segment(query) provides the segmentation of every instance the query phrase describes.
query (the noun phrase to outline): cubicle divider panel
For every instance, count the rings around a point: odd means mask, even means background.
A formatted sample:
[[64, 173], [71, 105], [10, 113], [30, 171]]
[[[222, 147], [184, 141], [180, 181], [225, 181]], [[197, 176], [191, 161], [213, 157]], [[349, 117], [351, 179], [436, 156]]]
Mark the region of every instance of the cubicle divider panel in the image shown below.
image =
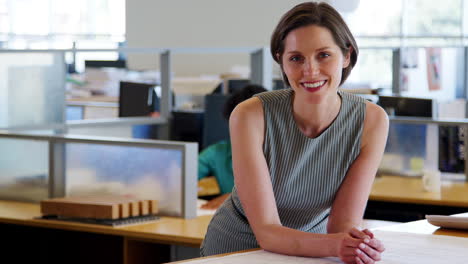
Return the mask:
[[182, 216], [182, 202], [183, 190], [182, 183], [183, 149], [115, 145], [87, 143], [66, 143], [65, 148], [66, 163], [65, 182], [66, 196], [76, 196], [110, 194], [129, 196], [142, 200], [146, 199], [157, 200], [160, 212], [165, 215]]
[[196, 217], [196, 181], [197, 143], [167, 141], [109, 138], [76, 138], [66, 137], [55, 141], [58, 143], [64, 143], [65, 153], [65, 190], [66, 196], [78, 196], [94, 194], [114, 194], [130, 196], [140, 199], [147, 199], [158, 200], [159, 215], [189, 218]]
[[17, 200], [33, 202], [48, 198], [49, 170], [48, 140], [21, 139], [13, 138], [0, 138], [0, 199], [7, 200]]
[[23, 134], [0, 131], [0, 198], [8, 200], [39, 201], [48, 197], [64, 196], [105, 195], [112, 194], [129, 196], [138, 199], [158, 200], [159, 215], [192, 218], [196, 217], [197, 167], [198, 148], [197, 143], [154, 140], [145, 140], [105, 137], [92, 137], [64, 135], [49, 135]]
[[442, 178], [446, 180], [467, 180], [467, 176], [466, 156], [468, 152], [466, 145], [466, 134], [468, 130], [467, 119], [438, 119], [414, 117], [390, 117], [390, 125], [387, 143], [382, 162], [380, 166], [379, 171], [383, 174], [406, 176], [422, 176], [423, 169], [434, 170], [440, 170], [442, 173]]
[[390, 123], [388, 138], [385, 151], [379, 170], [380, 174], [386, 174], [406, 176], [421, 176], [424, 166], [428, 166], [427, 161], [427, 150], [428, 144], [426, 140], [427, 135], [428, 125], [424, 124], [410, 124], [394, 123]]
[[64, 53], [59, 51], [47, 52], [26, 52], [4, 53], [0, 52], [0, 74], [2, 77], [0, 80], [0, 128], [29, 125], [42, 125], [56, 123], [63, 123], [65, 118], [65, 68]]

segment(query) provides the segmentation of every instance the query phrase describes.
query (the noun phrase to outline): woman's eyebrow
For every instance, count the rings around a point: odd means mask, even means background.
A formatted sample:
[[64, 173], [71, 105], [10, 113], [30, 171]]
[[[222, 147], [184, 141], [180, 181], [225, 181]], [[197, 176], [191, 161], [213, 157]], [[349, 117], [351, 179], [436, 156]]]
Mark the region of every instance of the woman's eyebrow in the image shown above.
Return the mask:
[[[328, 46], [325, 46], [323, 47], [318, 48], [314, 51], [319, 52], [327, 50], [329, 50], [332, 48]], [[285, 54], [300, 54], [303, 52], [296, 50], [292, 50], [285, 52]]]

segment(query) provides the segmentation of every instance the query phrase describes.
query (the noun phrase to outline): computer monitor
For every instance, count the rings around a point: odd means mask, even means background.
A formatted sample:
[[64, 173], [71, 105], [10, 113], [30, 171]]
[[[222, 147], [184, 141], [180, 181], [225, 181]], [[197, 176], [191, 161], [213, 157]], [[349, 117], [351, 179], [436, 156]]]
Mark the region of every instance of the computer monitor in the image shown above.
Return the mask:
[[[251, 83], [249, 79], [229, 79], [224, 82], [222, 82], [215, 88], [211, 94], [222, 94], [224, 84], [226, 83], [227, 85], [227, 94], [231, 94], [243, 88]], [[288, 88], [282, 79], [274, 79], [272, 83], [272, 90], [277, 90], [284, 89]]]
[[155, 84], [142, 83], [128, 82], [120, 81], [119, 108], [119, 117], [149, 116], [152, 112], [159, 111], [159, 99], [155, 91]]
[[85, 68], [101, 68], [105, 67], [118, 68], [126, 68], [126, 60], [85, 60]]
[[384, 108], [389, 115], [398, 116], [423, 117], [431, 117], [431, 118], [435, 116], [435, 112], [432, 99], [391, 96], [379, 96], [378, 104], [383, 108]]

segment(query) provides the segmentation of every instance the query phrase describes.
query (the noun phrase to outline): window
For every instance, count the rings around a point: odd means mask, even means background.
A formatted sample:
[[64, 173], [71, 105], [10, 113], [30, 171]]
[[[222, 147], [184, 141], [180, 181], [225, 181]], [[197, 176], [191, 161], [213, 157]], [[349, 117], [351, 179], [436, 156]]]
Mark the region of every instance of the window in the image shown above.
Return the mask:
[[462, 33], [462, 8], [463, 0], [444, 0], [442, 5], [440, 0], [405, 0], [405, 17], [403, 31], [404, 35], [413, 36], [435, 36], [460, 37]]
[[[400, 35], [402, 6], [402, 1], [385, 1], [365, 0], [361, 0], [357, 10], [350, 14], [345, 14], [345, 18], [351, 30], [355, 36], [363, 38], [368, 37], [375, 37], [396, 36]], [[385, 13], [381, 11], [385, 9]]]
[[120, 42], [124, 41], [125, 29], [125, 0], [85, 0], [81, 1], [67, 0], [0, 0], [0, 41], [9, 41], [5, 46], [8, 48], [71, 48], [74, 41], [87, 40], [95, 40], [111, 42]]
[[[392, 50], [401, 49], [403, 65], [408, 58], [415, 61], [413, 66], [402, 65], [401, 74], [403, 79], [401, 87], [404, 95], [434, 98], [449, 100], [460, 94], [457, 89], [463, 89], [458, 83], [457, 67], [463, 64], [458, 61], [463, 57], [459, 51], [462, 46], [468, 44], [468, 26], [468, 0], [446, 0], [442, 5], [440, 1], [432, 0], [410, 0], [388, 1], [361, 0], [358, 9], [349, 14], [344, 14], [345, 19], [356, 38], [361, 51], [357, 66], [350, 77], [349, 82], [366, 84], [374, 88], [384, 88], [386, 93], [391, 93], [392, 81]], [[436, 66], [441, 68], [443, 78], [438, 80], [441, 90], [428, 89], [428, 72], [426, 47], [438, 47], [442, 48], [438, 55], [439, 61]], [[404, 52], [409, 50], [416, 50], [408, 54]]]

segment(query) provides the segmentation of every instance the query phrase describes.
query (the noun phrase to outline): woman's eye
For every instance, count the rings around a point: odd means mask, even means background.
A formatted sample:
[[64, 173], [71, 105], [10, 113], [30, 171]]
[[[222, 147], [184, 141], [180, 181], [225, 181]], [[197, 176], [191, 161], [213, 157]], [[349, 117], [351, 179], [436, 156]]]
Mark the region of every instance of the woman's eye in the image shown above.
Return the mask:
[[290, 61], [294, 62], [298, 62], [302, 60], [303, 59], [299, 56], [292, 56], [290, 59]]
[[319, 57], [322, 58], [326, 58], [330, 56], [330, 54], [323, 52], [319, 54]]

